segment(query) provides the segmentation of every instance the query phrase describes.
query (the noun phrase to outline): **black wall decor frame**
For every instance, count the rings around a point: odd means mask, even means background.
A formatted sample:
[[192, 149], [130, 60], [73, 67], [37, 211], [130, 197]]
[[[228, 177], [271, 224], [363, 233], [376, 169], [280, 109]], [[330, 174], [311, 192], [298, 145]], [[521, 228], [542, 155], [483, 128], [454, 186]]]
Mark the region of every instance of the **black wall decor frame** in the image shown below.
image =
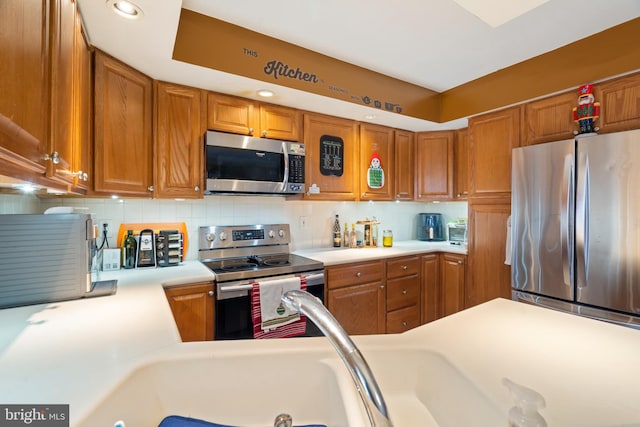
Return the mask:
[[320, 138], [320, 172], [326, 176], [342, 176], [344, 171], [344, 143], [341, 137], [327, 135], [322, 135]]

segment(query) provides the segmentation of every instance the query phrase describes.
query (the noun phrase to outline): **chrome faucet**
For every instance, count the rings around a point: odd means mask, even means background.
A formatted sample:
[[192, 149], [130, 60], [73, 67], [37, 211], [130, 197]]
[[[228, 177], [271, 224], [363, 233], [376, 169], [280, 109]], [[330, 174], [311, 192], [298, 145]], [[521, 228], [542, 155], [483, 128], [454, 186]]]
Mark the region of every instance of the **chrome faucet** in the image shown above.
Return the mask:
[[393, 427], [388, 415], [386, 404], [376, 381], [366, 361], [352, 340], [334, 317], [324, 306], [321, 301], [306, 291], [298, 290], [292, 290], [283, 294], [281, 299], [289, 309], [295, 310], [306, 316], [313, 321], [323, 334], [327, 337], [343, 360], [350, 373], [365, 407], [372, 427]]

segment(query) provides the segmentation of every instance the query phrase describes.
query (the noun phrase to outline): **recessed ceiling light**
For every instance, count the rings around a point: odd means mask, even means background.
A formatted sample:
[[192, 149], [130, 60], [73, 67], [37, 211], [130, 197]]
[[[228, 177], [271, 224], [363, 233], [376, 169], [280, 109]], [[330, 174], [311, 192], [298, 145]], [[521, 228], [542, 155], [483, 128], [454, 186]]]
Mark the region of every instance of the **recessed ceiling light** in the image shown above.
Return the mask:
[[259, 96], [264, 97], [272, 97], [274, 94], [275, 93], [269, 90], [258, 90], [257, 93]]
[[142, 17], [143, 13], [142, 9], [138, 6], [130, 1], [124, 0], [107, 0], [106, 5], [112, 10], [120, 16], [129, 19], [139, 19]]
[[376, 118], [376, 116], [372, 114], [368, 114], [363, 117], [367, 120], [372, 120]]

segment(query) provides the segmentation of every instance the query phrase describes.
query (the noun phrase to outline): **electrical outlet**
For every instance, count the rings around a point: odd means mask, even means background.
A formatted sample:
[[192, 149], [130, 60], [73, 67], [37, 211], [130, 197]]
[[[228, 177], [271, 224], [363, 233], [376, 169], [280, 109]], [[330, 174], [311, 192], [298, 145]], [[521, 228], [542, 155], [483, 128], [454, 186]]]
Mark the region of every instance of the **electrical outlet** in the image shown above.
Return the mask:
[[98, 220], [98, 230], [99, 236], [100, 238], [104, 236], [104, 231], [106, 226], [107, 236], [109, 238], [115, 238], [116, 231], [112, 220], [108, 219]]
[[307, 227], [307, 217], [305, 216], [300, 216], [299, 219], [299, 229], [306, 229]]

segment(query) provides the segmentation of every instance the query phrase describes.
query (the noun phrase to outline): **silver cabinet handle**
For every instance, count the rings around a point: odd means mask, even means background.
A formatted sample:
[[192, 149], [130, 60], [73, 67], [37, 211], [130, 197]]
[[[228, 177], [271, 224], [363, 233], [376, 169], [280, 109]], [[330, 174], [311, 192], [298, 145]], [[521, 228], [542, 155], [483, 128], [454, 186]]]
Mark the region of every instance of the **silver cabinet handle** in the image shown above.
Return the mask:
[[150, 186], [146, 189], [150, 192], [153, 192], [155, 188], [154, 188], [153, 184], [152, 186]]
[[208, 292], [208, 296], [213, 297], [214, 295], [214, 291], [212, 290]]
[[404, 320], [402, 324], [405, 328], [407, 326], [407, 322], [405, 321]]
[[58, 152], [56, 151], [52, 152], [54, 153], [44, 155], [44, 160], [49, 161], [50, 161], [54, 164], [59, 164], [61, 160], [61, 158]]
[[254, 131], [254, 128], [249, 128], [249, 134], [252, 135], [253, 135]]
[[194, 191], [198, 192], [199, 190], [200, 192], [200, 187], [199, 186], [195, 186], [194, 189]]
[[361, 277], [362, 273], [361, 272], [357, 272], [356, 275], [356, 277]]
[[267, 136], [267, 131], [265, 130], [262, 131], [262, 136], [265, 137]]
[[402, 292], [403, 295], [407, 295], [407, 290], [405, 289], [403, 289]]
[[408, 266], [407, 265], [403, 265], [401, 268], [406, 271], [408, 268]]
[[457, 262], [458, 264], [462, 264], [463, 263], [462, 260], [458, 260]]

